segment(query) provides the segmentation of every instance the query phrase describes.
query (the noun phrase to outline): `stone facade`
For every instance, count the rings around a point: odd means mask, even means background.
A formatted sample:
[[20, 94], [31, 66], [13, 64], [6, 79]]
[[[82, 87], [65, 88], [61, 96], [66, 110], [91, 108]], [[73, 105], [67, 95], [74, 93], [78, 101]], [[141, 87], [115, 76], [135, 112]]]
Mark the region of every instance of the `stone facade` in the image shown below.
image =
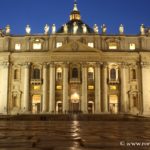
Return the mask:
[[150, 36], [146, 34], [132, 35], [118, 34], [120, 35], [112, 35], [93, 33], [82, 34], [58, 33], [57, 32], [52, 34], [40, 34], [35, 35], [29, 34], [21, 36], [8, 34], [1, 34], [0, 39], [0, 114], [33, 113], [63, 113], [74, 112], [93, 113], [97, 114], [102, 113], [118, 113], [141, 114], [150, 114], [150, 62]]

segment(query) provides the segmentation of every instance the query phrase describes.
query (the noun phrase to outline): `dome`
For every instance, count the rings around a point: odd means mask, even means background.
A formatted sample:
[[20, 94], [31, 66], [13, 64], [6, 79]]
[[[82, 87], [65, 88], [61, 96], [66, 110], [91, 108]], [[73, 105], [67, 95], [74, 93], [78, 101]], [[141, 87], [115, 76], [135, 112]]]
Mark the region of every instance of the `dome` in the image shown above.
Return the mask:
[[[87, 31], [86, 33], [88, 34], [89, 33], [94, 33], [93, 29], [91, 28], [86, 24], [81, 21], [83, 20], [72, 20], [66, 23], [68, 30], [67, 34], [68, 33], [72, 33], [73, 35], [74, 31], [73, 30], [75, 29], [73, 29], [75, 25], [77, 26], [77, 30], [76, 34], [82, 34], [83, 32], [83, 27], [84, 25]], [[56, 32], [59, 33], [65, 33], [64, 28], [64, 26], [63, 26]]]
[[70, 17], [70, 21], [69, 21], [58, 30], [57, 33], [64, 33], [69, 34], [67, 33], [74, 34], [83, 34], [94, 33], [94, 30], [91, 28], [81, 20], [81, 16], [79, 10], [78, 12], [77, 3], [75, 0], [73, 10], [71, 12]]

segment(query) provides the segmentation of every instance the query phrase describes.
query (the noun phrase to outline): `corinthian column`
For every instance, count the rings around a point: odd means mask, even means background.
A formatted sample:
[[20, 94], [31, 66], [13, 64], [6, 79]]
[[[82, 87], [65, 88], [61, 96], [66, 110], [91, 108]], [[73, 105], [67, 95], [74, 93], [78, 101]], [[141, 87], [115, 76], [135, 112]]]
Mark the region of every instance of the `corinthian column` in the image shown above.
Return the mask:
[[68, 65], [66, 64], [64, 64], [63, 73], [63, 112], [64, 112], [68, 111], [69, 107], [68, 109], [69, 106], [68, 97]]
[[143, 115], [150, 115], [150, 84], [149, 86], [150, 80], [150, 63], [148, 62], [141, 62], [141, 82], [142, 86], [141, 84], [142, 90], [142, 100], [141, 100], [143, 104], [142, 105], [143, 109], [142, 110]]
[[30, 68], [30, 63], [25, 63], [24, 66], [24, 87], [23, 94], [24, 92], [23, 97], [23, 105], [22, 106], [23, 112], [28, 112], [29, 110], [29, 104], [30, 94], [29, 96], [30, 82], [29, 76]]
[[126, 75], [127, 71], [127, 67], [126, 64], [122, 64], [121, 67], [121, 110], [122, 112], [126, 112], [127, 110], [127, 83], [126, 79], [127, 73]]
[[108, 88], [107, 85], [108, 87], [107, 82], [107, 64], [103, 64], [103, 91], [102, 89], [103, 93], [103, 111], [107, 113], [108, 111], [108, 93], [107, 95], [108, 91], [107, 93]]
[[101, 79], [100, 71], [101, 69], [100, 66], [101, 68], [100, 64], [97, 63], [95, 69], [95, 113], [100, 113], [101, 111], [101, 84], [100, 77]]
[[2, 68], [1, 75], [1, 79], [0, 84], [1, 82], [0, 87], [0, 113], [5, 114], [7, 114], [8, 106], [8, 88], [9, 90], [8, 84], [9, 76], [8, 78], [9, 67], [9, 63], [7, 62], [2, 62], [4, 63], [0, 64], [2, 66], [1, 70]]
[[81, 106], [81, 110], [83, 113], [87, 113], [87, 66], [88, 65], [84, 64], [82, 66], [82, 93]]
[[47, 78], [48, 70], [48, 65], [45, 63], [43, 66], [43, 99], [42, 108], [42, 112], [46, 112], [47, 110], [48, 99], [47, 101], [48, 94], [47, 96], [48, 90], [48, 84], [47, 86], [48, 80], [48, 76]]
[[50, 89], [49, 96], [50, 94], [49, 99], [49, 112], [54, 112], [55, 110], [55, 66], [52, 62], [50, 65]]

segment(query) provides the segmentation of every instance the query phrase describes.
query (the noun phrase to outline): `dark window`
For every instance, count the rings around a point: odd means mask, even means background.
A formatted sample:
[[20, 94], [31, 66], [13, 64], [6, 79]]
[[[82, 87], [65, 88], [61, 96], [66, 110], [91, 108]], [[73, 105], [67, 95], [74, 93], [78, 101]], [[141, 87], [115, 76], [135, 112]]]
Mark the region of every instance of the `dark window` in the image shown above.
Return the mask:
[[110, 72], [110, 76], [111, 80], [116, 80], [116, 70], [115, 69], [111, 69]]
[[73, 68], [72, 71], [72, 78], [78, 78], [78, 69], [77, 68]]
[[40, 79], [40, 69], [34, 69], [33, 72], [33, 79]]
[[16, 69], [14, 71], [14, 78], [15, 80], [19, 79], [19, 71], [20, 70]]
[[136, 70], [134, 69], [132, 69], [132, 79], [135, 80], [136, 78]]
[[88, 79], [93, 79], [93, 72], [88, 72]]
[[61, 72], [57, 72], [57, 78], [58, 80], [62, 79], [62, 73]]

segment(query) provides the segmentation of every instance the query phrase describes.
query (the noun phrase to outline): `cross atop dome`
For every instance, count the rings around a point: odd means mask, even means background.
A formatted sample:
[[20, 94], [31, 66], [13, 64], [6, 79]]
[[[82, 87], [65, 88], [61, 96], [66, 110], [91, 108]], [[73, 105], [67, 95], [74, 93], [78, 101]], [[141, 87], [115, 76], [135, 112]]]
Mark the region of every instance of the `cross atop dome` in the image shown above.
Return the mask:
[[73, 10], [70, 15], [70, 21], [75, 20], [81, 20], [81, 16], [79, 10], [78, 12], [77, 2], [78, 1], [74, 0], [74, 5]]
[[74, 1], [74, 6], [73, 11], [78, 11], [77, 5], [77, 1], [75, 0]]

